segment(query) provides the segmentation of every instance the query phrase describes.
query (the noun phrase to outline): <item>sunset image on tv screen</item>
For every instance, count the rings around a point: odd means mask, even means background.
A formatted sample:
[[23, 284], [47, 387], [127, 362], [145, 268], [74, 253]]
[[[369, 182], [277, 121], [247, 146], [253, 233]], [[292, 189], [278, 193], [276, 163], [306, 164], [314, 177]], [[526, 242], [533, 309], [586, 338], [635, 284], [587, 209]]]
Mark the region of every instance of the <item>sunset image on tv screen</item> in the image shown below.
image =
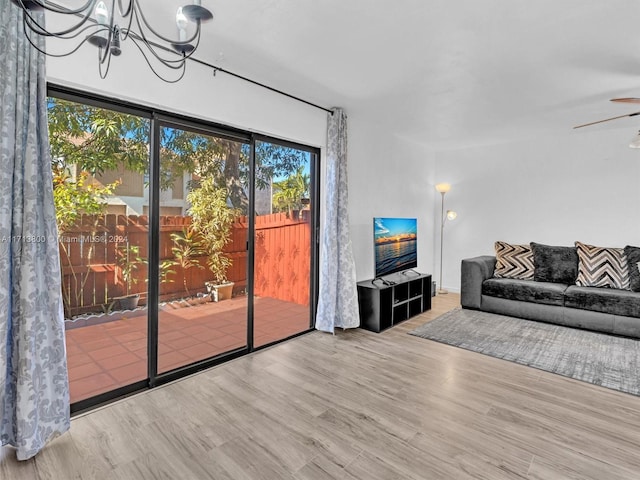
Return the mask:
[[417, 219], [399, 218], [374, 218], [375, 264], [376, 277], [377, 277], [417, 267]]

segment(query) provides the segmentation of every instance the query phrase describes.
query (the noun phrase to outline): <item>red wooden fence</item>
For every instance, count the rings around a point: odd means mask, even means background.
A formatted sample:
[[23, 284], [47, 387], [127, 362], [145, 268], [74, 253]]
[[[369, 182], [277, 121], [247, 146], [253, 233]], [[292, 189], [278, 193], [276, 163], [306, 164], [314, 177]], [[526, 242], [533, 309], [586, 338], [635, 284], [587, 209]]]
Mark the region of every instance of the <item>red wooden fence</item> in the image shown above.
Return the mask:
[[282, 213], [256, 217], [255, 267], [254, 276], [255, 280], [254, 287], [256, 295], [269, 297], [304, 305], [309, 305], [311, 247], [311, 227], [306, 216], [310, 211], [303, 211], [300, 219], [292, 220]]
[[[147, 263], [137, 263], [129, 291], [122, 275], [123, 271], [121, 259], [127, 247], [135, 246], [139, 249], [137, 256], [146, 261], [148, 254], [148, 216], [106, 215], [82, 215], [75, 226], [60, 236], [60, 246], [66, 314], [72, 316], [88, 312], [98, 312], [108, 308], [114, 298], [131, 293], [141, 293], [141, 304], [146, 302], [147, 282]], [[309, 301], [311, 238], [307, 211], [300, 218], [292, 219], [283, 214], [256, 216], [255, 294], [307, 305]], [[197, 261], [203, 268], [192, 268], [185, 270], [175, 264], [170, 267], [175, 273], [168, 275], [160, 285], [160, 300], [165, 301], [205, 292], [205, 282], [211, 280], [212, 276], [206, 265], [206, 256], [200, 256]], [[233, 263], [227, 273], [229, 280], [235, 282], [234, 292], [244, 291], [247, 284], [247, 251], [248, 224], [246, 217], [241, 217], [232, 225], [231, 240], [224, 250]], [[160, 261], [174, 260], [172, 234], [182, 232], [191, 222], [191, 217], [175, 216], [161, 216], [160, 221]]]

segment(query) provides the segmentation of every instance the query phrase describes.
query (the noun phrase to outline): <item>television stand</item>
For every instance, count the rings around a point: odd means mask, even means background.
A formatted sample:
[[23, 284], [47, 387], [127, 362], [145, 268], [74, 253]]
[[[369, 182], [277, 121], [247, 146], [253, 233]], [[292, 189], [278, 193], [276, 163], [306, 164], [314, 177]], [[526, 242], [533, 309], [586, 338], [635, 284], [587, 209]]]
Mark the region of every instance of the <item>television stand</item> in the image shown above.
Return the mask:
[[361, 328], [378, 333], [412, 317], [431, 309], [431, 290], [432, 278], [430, 274], [417, 274], [419, 275], [396, 279], [394, 284], [383, 284], [376, 279], [357, 282], [358, 300], [361, 324]]

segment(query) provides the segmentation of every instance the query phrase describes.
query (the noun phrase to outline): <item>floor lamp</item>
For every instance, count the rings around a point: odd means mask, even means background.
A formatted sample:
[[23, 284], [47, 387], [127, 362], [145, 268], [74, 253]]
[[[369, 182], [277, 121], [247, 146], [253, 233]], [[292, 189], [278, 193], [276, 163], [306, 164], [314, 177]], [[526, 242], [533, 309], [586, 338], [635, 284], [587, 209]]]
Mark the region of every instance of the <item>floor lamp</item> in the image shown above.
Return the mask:
[[441, 194], [441, 214], [440, 237], [440, 268], [439, 283], [437, 293], [440, 294], [448, 294], [447, 290], [443, 288], [442, 282], [443, 262], [443, 247], [444, 229], [446, 220], [453, 220], [457, 217], [457, 213], [451, 210], [447, 210], [445, 215], [444, 202], [445, 194], [450, 191], [451, 185], [447, 183], [438, 183], [435, 187], [437, 191]]

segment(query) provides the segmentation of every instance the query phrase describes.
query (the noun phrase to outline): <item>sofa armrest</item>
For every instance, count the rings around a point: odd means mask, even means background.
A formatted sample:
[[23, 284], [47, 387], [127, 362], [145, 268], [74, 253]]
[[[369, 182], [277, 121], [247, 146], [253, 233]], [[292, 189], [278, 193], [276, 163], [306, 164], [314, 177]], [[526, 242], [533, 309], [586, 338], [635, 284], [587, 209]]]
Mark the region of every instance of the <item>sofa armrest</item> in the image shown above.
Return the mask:
[[495, 256], [480, 256], [463, 260], [461, 264], [461, 304], [463, 308], [481, 309], [482, 283], [493, 276], [496, 260]]

